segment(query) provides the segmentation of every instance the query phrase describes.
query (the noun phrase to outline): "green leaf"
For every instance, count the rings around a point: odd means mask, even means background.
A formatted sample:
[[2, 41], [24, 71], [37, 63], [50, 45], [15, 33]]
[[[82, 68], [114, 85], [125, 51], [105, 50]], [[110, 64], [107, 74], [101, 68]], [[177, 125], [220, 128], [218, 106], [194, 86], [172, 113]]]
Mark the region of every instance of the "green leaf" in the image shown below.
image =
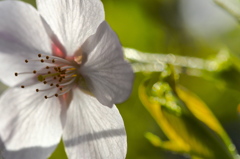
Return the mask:
[[168, 151], [172, 151], [175, 152], [182, 153], [182, 154], [187, 152], [187, 150], [186, 149], [181, 147], [175, 143], [170, 141], [162, 141], [158, 136], [153, 134], [149, 132], [145, 134], [145, 136], [153, 145], [157, 147], [162, 147], [160, 148], [164, 149]]
[[186, 105], [187, 107], [191, 112], [197, 119], [205, 124], [211, 129], [216, 132], [224, 139], [226, 139], [226, 143], [230, 145], [230, 141], [226, 133], [214, 115], [203, 101], [195, 95], [185, 88], [178, 85], [177, 90], [176, 88], [179, 97]]
[[[162, 110], [161, 112], [161, 107], [158, 102], [154, 101], [150, 99], [147, 92], [148, 87], [149, 83], [151, 85], [152, 81], [150, 80], [143, 82], [141, 86], [140, 84], [139, 91], [139, 96], [141, 101], [146, 108], [150, 113], [157, 123], [162, 129], [168, 137], [169, 139], [174, 141], [176, 147], [178, 147], [174, 149], [178, 149], [178, 152], [188, 152], [189, 150], [188, 146], [178, 134], [168, 122], [166, 118], [163, 115]], [[161, 147], [160, 144], [159, 146]]]
[[[139, 95], [142, 102], [147, 109], [154, 118], [163, 131], [170, 140], [167, 142], [163, 142], [154, 135], [147, 135], [147, 138], [156, 146], [176, 152], [181, 153], [186, 153], [190, 154], [193, 158], [206, 158], [217, 159], [221, 158], [228, 159], [235, 159], [237, 152], [236, 154], [235, 148], [228, 136], [218, 121], [213, 114], [204, 103], [197, 97], [194, 94], [178, 85], [176, 85], [175, 92], [171, 90], [171, 88], [166, 86], [167, 83], [159, 82], [152, 84], [151, 80], [147, 80], [139, 87]], [[154, 94], [149, 94], [147, 90], [149, 86], [153, 86]]]

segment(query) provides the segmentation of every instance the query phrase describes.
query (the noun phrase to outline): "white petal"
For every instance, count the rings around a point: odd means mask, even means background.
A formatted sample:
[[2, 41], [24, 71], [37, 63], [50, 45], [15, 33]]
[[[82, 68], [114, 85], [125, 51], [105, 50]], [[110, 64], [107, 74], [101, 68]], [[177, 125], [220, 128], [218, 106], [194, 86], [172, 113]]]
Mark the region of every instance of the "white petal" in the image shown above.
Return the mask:
[[111, 106], [115, 103], [120, 103], [127, 99], [131, 92], [133, 80], [134, 76], [133, 77], [133, 72], [131, 67], [123, 58], [123, 53], [122, 48], [117, 36], [111, 29], [108, 24], [104, 21], [99, 27], [96, 34], [92, 36], [83, 44], [82, 51], [84, 57], [84, 52], [86, 57], [86, 61], [80, 69], [81, 73], [83, 74], [85, 78], [89, 88], [97, 98], [103, 105]]
[[28, 76], [14, 77], [14, 72], [18, 72], [29, 71], [29, 67], [33, 72], [32, 64], [25, 64], [25, 59], [30, 58], [37, 58], [37, 54], [42, 53], [51, 53], [51, 44], [48, 36], [46, 33], [40, 17], [36, 10], [31, 6], [23, 2], [17, 1], [1, 1], [0, 4], [0, 59], [1, 63], [0, 72], [0, 78], [6, 85], [12, 86], [17, 84], [20, 82], [30, 77]]
[[4, 144], [1, 149], [2, 154], [4, 159], [45, 159], [49, 157], [56, 147], [60, 140], [63, 131], [64, 115], [66, 111], [62, 108], [59, 102], [58, 98], [44, 99], [45, 93], [37, 93], [33, 90], [29, 88], [11, 88], [2, 95], [0, 99], [0, 141]]
[[50, 26], [65, 47], [69, 56], [73, 55], [75, 51], [79, 49], [82, 44], [88, 37], [96, 32], [98, 26], [104, 19], [104, 11], [103, 6], [100, 0], [37, 0], [37, 6], [39, 11], [46, 21]]
[[64, 129], [63, 138], [65, 146], [66, 151], [69, 159], [124, 159], [126, 154], [126, 149], [127, 147], [125, 130], [123, 121], [119, 112], [115, 105], [111, 108], [104, 106], [101, 104], [93, 97], [84, 93], [78, 89], [73, 90], [73, 99], [68, 110], [67, 114], [67, 118], [66, 125]]

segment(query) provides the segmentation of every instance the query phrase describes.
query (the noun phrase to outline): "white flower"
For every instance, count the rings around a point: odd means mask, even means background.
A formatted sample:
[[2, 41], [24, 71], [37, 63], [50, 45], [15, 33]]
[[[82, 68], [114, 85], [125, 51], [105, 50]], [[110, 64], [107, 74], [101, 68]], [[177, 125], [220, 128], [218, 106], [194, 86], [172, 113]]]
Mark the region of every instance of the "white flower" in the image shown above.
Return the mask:
[[124, 61], [121, 45], [116, 35], [104, 20], [104, 11], [101, 1], [97, 0], [37, 0], [38, 11], [26, 3], [18, 1], [0, 1], [0, 79], [12, 88], [8, 89], [0, 98], [0, 149], [4, 159], [44, 159], [50, 156], [62, 138], [68, 158], [73, 159], [121, 159], [125, 158], [127, 145], [124, 125], [121, 117], [114, 103], [123, 102], [130, 95], [133, 78], [133, 72], [129, 64]]

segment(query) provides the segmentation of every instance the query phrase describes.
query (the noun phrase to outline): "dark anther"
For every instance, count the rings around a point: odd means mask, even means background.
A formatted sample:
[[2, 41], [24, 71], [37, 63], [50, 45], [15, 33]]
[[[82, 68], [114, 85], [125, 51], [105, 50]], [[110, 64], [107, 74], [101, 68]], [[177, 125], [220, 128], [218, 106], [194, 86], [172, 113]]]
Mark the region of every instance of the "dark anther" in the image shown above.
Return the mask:
[[41, 60], [42, 64], [44, 61], [42, 58]]
[[42, 83], [47, 84], [47, 82], [45, 81]]
[[46, 99], [49, 97], [45, 96], [43, 97]]
[[49, 59], [49, 56], [46, 56], [46, 59]]
[[58, 89], [61, 91], [64, 89], [62, 88]]
[[49, 72], [48, 70], [48, 74], [51, 74], [50, 70]]
[[56, 84], [56, 87], [59, 87], [59, 84]]
[[55, 63], [55, 60], [53, 58], [52, 63]]
[[36, 89], [36, 92], [39, 92], [39, 89]]
[[41, 54], [38, 54], [38, 57], [41, 57]]
[[46, 69], [49, 69], [49, 66], [46, 66]]
[[25, 63], [28, 63], [28, 60], [25, 60]]
[[18, 73], [15, 73], [15, 76], [18, 76]]
[[58, 97], [58, 94], [55, 94], [56, 97]]
[[22, 84], [21, 88], [25, 88], [24, 84], [23, 86]]
[[51, 83], [50, 86], [53, 86], [53, 83]]
[[35, 69], [33, 72], [35, 75], [37, 73]]

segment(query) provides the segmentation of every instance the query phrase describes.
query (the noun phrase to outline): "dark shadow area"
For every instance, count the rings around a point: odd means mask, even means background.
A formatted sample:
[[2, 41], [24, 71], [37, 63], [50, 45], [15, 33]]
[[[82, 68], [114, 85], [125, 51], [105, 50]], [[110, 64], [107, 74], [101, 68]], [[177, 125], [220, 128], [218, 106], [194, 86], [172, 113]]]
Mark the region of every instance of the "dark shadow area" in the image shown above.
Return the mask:
[[22, 150], [10, 151], [6, 150], [5, 146], [1, 138], [0, 139], [0, 159], [44, 159], [48, 158], [55, 149], [57, 145], [55, 145], [48, 147], [33, 147], [21, 149]]
[[[44, 159], [48, 158], [55, 149], [57, 145], [55, 145], [48, 147], [36, 147], [24, 148], [20, 150], [14, 151], [12, 151], [6, 150], [5, 146], [1, 138], [0, 139], [0, 159]], [[125, 129], [123, 128], [119, 129], [117, 129], [101, 131], [96, 133], [90, 134], [92, 133], [87, 134], [74, 138], [70, 140], [64, 141], [65, 145], [65, 146], [69, 147], [84, 143], [105, 138], [120, 136], [124, 136], [125, 134]]]
[[240, 150], [240, 140], [239, 136], [240, 132], [240, 119], [239, 119], [237, 120], [236, 120], [229, 122], [223, 124], [223, 126], [231, 139], [236, 148], [239, 154]]
[[124, 136], [125, 134], [125, 129], [123, 128], [119, 129], [117, 129], [101, 131], [93, 134], [89, 133], [72, 139], [70, 140], [65, 140], [64, 143], [66, 147], [70, 147], [73, 146], [87, 142], [95, 140], [100, 140], [98, 139], [113, 137], [120, 136]]

